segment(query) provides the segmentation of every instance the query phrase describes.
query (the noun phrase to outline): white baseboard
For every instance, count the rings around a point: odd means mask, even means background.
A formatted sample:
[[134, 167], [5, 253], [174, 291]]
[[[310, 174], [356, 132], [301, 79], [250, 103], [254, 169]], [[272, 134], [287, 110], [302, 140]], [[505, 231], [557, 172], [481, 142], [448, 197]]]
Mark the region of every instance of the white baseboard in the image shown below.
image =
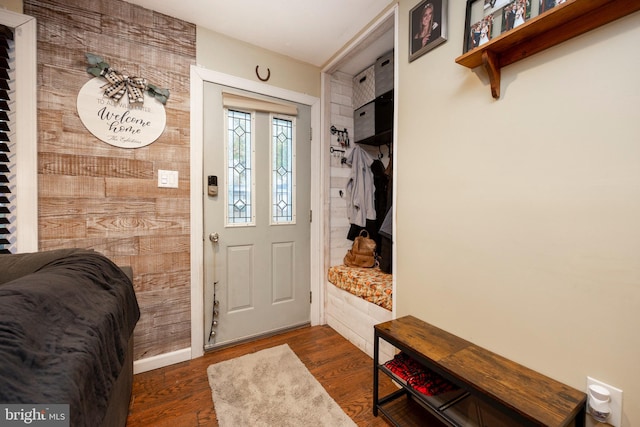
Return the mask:
[[134, 361], [133, 366], [134, 374], [136, 374], [152, 370], [189, 360], [191, 359], [191, 347], [183, 349]]

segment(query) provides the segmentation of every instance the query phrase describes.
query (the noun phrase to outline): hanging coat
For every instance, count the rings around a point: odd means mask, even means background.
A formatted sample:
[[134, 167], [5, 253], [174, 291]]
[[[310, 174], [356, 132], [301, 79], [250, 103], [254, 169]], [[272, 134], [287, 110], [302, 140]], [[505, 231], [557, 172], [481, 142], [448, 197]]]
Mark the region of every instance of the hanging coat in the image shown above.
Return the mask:
[[354, 241], [360, 234], [363, 229], [366, 229], [369, 234], [370, 238], [374, 240], [378, 246], [381, 244], [378, 232], [388, 209], [387, 204], [387, 187], [388, 179], [384, 165], [381, 160], [375, 159], [370, 167], [373, 174], [374, 189], [374, 199], [376, 214], [376, 220], [367, 219], [366, 227], [360, 227], [352, 223], [347, 234], [347, 239]]
[[346, 159], [346, 163], [351, 166], [351, 173], [345, 189], [347, 197], [347, 215], [351, 223], [365, 228], [367, 219], [372, 220], [376, 220], [376, 213], [374, 199], [374, 194], [375, 188], [371, 166], [374, 160], [365, 150], [356, 145], [349, 154]]

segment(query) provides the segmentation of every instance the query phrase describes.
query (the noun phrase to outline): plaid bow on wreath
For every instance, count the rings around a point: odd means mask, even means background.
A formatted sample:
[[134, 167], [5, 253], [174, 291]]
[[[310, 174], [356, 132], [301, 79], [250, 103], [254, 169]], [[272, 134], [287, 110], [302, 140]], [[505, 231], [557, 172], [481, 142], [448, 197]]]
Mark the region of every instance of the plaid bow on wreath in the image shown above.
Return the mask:
[[147, 82], [146, 78], [138, 77], [132, 77], [113, 69], [100, 57], [90, 53], [85, 53], [89, 65], [87, 72], [97, 77], [104, 77], [108, 83], [101, 87], [105, 90], [104, 95], [119, 101], [126, 92], [128, 94], [129, 102], [133, 104], [145, 102], [143, 94], [145, 90], [152, 96], [165, 105], [170, 93], [168, 89], [159, 88]]
[[118, 71], [108, 68], [103, 71], [107, 71], [103, 75], [108, 83], [103, 86], [105, 97], [114, 98], [117, 102], [127, 91], [130, 104], [131, 103], [144, 103], [143, 91], [146, 89], [147, 84], [146, 79], [139, 77], [132, 77], [119, 73]]

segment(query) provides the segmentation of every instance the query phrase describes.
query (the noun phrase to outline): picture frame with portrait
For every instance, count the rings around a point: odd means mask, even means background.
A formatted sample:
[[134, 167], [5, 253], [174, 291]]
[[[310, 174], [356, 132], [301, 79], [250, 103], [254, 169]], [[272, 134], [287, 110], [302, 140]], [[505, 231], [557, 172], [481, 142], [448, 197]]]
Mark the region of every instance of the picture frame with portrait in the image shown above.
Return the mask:
[[567, 0], [467, 0], [463, 54], [488, 42], [499, 35], [514, 29], [535, 17], [566, 1]]
[[422, 0], [416, 6], [411, 9], [409, 19], [409, 60], [410, 62], [418, 58], [447, 40], [447, 15], [448, 7], [447, 0]]

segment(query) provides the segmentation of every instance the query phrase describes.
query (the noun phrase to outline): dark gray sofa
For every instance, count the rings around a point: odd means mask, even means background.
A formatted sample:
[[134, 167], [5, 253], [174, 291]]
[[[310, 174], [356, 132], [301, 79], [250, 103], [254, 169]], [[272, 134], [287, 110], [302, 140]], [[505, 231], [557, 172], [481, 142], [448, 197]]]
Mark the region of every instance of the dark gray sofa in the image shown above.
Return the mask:
[[106, 257], [94, 251], [79, 249], [64, 249], [27, 254], [0, 255], [0, 404], [70, 404], [70, 426], [126, 426], [133, 374], [133, 331], [140, 314], [131, 278], [131, 269], [118, 267]]

